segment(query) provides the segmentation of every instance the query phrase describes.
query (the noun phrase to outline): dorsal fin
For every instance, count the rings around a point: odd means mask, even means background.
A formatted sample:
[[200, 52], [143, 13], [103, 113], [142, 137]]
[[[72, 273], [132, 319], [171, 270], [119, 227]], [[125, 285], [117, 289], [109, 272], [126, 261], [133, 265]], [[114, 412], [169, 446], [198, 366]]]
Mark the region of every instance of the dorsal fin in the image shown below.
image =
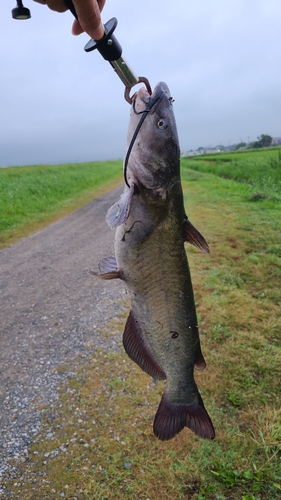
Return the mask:
[[209, 247], [205, 239], [202, 235], [192, 224], [187, 217], [184, 219], [183, 230], [184, 241], [189, 243], [193, 246], [205, 253], [210, 253]]

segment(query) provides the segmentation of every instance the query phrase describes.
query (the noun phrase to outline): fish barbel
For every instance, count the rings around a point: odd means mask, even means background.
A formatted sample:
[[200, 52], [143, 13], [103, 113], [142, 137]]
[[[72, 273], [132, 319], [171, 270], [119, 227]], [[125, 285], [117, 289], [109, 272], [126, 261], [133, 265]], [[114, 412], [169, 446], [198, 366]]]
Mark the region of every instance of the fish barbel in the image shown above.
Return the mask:
[[215, 432], [210, 418], [205, 408], [194, 379], [194, 369], [205, 369], [205, 362], [201, 351], [192, 283], [184, 243], [188, 241], [205, 252], [209, 251], [205, 240], [189, 221], [185, 213], [180, 176], [180, 151], [171, 95], [165, 82], [159, 82], [151, 96], [143, 86], [133, 97], [128, 135], [128, 148], [124, 167], [127, 186], [120, 200], [108, 210], [107, 221], [111, 228], [116, 228], [115, 243], [115, 257], [105, 258], [100, 263], [101, 279], [119, 278], [123, 280], [131, 300], [131, 308], [123, 336], [124, 347], [129, 357], [154, 379], [167, 379], [167, 385], [154, 420], [154, 433], [161, 440], [171, 439], [186, 426], [201, 438], [214, 439]]

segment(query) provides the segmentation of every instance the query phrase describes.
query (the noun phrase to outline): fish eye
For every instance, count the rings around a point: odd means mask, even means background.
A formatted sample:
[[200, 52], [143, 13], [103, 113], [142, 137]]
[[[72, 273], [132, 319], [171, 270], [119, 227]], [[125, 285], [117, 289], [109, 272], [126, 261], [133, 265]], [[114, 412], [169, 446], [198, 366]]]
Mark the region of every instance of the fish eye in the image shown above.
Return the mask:
[[167, 120], [166, 120], [162, 118], [160, 118], [157, 123], [157, 125], [158, 129], [163, 130], [165, 130], [168, 126]]

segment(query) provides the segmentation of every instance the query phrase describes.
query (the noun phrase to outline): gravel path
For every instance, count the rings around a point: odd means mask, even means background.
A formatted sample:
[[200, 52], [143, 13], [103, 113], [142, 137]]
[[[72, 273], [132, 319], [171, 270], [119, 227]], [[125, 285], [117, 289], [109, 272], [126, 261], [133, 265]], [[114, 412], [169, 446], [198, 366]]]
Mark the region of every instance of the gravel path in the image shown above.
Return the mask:
[[[32, 438], [38, 431], [40, 424], [40, 405], [49, 405], [56, 400], [58, 383], [70, 374], [66, 371], [62, 373], [56, 369], [62, 365], [68, 365], [70, 373], [73, 369], [74, 358], [78, 355], [89, 356], [97, 346], [104, 346], [105, 342], [98, 334], [97, 328], [119, 314], [123, 307], [117, 301], [124, 296], [122, 283], [118, 280], [101, 282], [89, 274], [89, 269], [96, 269], [100, 258], [112, 255], [114, 235], [105, 222], [106, 211], [118, 198], [122, 191], [120, 187], [67, 217], [60, 220], [35, 234], [0, 252], [0, 271], [1, 311], [0, 334], [0, 478], [13, 473], [8, 461], [15, 458], [24, 461]], [[106, 347], [115, 348], [115, 339], [106, 340]]]

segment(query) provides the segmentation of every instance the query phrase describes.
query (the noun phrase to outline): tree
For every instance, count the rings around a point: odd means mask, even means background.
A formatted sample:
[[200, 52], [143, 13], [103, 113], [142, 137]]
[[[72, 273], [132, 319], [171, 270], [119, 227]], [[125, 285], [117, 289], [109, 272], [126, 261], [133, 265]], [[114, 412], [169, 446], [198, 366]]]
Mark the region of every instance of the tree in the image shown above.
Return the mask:
[[270, 146], [272, 141], [272, 137], [269, 135], [265, 134], [261, 134], [261, 136], [257, 138], [259, 140], [253, 143], [253, 148], [259, 148], [266, 147]]
[[239, 148], [244, 148], [248, 145], [244, 142], [241, 142], [237, 144], [235, 148], [237, 150], [241, 149]]

